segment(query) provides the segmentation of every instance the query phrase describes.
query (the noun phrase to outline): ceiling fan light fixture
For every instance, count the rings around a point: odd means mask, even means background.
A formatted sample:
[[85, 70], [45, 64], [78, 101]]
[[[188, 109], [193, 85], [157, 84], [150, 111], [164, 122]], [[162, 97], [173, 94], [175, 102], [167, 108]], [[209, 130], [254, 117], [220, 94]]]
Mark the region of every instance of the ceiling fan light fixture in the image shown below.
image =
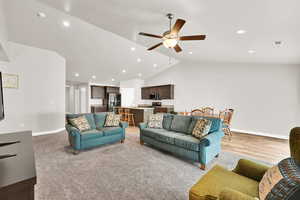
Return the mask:
[[163, 41], [163, 45], [167, 48], [173, 48], [177, 45], [178, 41], [177, 39], [166, 39]]
[[179, 41], [183, 41], [200, 40], [205, 40], [206, 36], [207, 35], [197, 35], [183, 36], [179, 36], [179, 33], [186, 21], [182, 19], [177, 19], [174, 25], [172, 27], [172, 20], [174, 16], [173, 14], [167, 14], [167, 18], [169, 19], [169, 30], [165, 31], [162, 36], [158, 35], [141, 32], [139, 32], [139, 35], [161, 39], [161, 42], [147, 49], [149, 51], [159, 47], [162, 45], [166, 47], [167, 48], [172, 48], [178, 53], [182, 51], [181, 47], [178, 44]]

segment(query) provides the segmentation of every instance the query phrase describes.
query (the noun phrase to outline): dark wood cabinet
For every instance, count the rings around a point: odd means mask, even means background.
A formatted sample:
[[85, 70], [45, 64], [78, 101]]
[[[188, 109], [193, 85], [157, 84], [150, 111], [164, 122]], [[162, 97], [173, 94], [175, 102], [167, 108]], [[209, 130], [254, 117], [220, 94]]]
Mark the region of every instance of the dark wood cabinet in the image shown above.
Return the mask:
[[144, 87], [141, 89], [141, 93], [142, 99], [162, 100], [167, 99], [174, 99], [174, 85], [168, 84], [170, 85], [162, 85], [158, 86]]
[[101, 86], [91, 86], [91, 98], [94, 99], [104, 99], [105, 97], [105, 88]]
[[92, 106], [91, 109], [92, 114], [93, 113], [102, 112], [107, 112], [107, 107], [105, 106]]
[[120, 92], [120, 91], [119, 87], [117, 87], [107, 86], [106, 89], [106, 93], [114, 93], [119, 94]]
[[172, 107], [160, 107], [156, 106], [155, 108], [154, 106], [154, 113], [170, 113], [174, 111], [174, 108]]

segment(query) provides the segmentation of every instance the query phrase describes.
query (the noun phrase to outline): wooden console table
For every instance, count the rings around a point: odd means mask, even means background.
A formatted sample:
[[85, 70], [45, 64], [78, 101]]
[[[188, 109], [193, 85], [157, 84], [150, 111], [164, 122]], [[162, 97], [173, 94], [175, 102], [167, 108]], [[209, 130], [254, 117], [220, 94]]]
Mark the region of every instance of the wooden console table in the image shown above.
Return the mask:
[[0, 200], [34, 200], [34, 186], [36, 183], [36, 175], [35, 162], [32, 141], [32, 135], [31, 131], [26, 131], [22, 132], [6, 134], [0, 134], [0, 158], [6, 157], [8, 158], [0, 159]]

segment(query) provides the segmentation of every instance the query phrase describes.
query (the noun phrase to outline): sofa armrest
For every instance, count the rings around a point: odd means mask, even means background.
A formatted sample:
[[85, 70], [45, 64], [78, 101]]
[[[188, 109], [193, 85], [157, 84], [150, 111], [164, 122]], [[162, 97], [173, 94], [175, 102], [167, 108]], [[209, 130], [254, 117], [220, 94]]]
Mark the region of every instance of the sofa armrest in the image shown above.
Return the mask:
[[80, 150], [81, 144], [81, 134], [79, 130], [79, 129], [76, 128], [68, 124], [65, 126], [69, 136], [69, 140], [70, 144], [74, 149], [79, 150]]
[[126, 122], [120, 122], [119, 126], [122, 128], [128, 128], [128, 123]]
[[145, 128], [147, 128], [147, 123], [143, 122], [144, 123], [139, 123], [139, 129], [141, 130]]
[[204, 144], [206, 146], [210, 146], [210, 144], [212, 144], [216, 142], [219, 142], [222, 138], [223, 136], [224, 138], [224, 132], [222, 131], [215, 131], [217, 132], [213, 132], [207, 135], [203, 138], [200, 140], [200, 144]]
[[65, 127], [67, 131], [69, 134], [69, 135], [74, 136], [78, 135], [79, 137], [80, 135], [80, 130], [76, 128], [75, 127], [68, 124], [65, 126]]
[[238, 191], [231, 189], [225, 188], [227, 189], [225, 189], [220, 193], [219, 198], [221, 200], [259, 200], [258, 198], [252, 197], [248, 195]]
[[268, 166], [260, 164], [257, 163], [249, 160], [244, 159], [240, 159], [236, 167], [236, 168], [232, 171], [238, 174], [255, 180], [259, 182], [261, 180], [265, 173], [269, 168]]

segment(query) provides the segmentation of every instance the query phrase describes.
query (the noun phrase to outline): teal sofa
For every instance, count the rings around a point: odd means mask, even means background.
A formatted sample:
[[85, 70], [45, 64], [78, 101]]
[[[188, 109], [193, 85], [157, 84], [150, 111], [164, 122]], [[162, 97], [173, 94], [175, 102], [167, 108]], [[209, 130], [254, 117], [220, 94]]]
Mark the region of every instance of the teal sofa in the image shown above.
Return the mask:
[[213, 159], [218, 156], [221, 150], [221, 141], [224, 136], [222, 129], [222, 123], [220, 119], [216, 118], [206, 118], [212, 121], [212, 125], [210, 129], [209, 134], [200, 140], [192, 136], [193, 129], [196, 122], [200, 117], [194, 116], [184, 116], [168, 114], [164, 114], [163, 123], [163, 129], [148, 128], [146, 123], [139, 123], [140, 133], [140, 141], [142, 145], [146, 143], [159, 149], [170, 152], [178, 156], [195, 161], [200, 163], [200, 168], [204, 170], [207, 164]]
[[[125, 138], [125, 129], [129, 125], [125, 122], [121, 122], [119, 127], [104, 127], [105, 122], [107, 113], [96, 113], [94, 114], [91, 113], [87, 114], [66, 114], [66, 129], [68, 134], [69, 142], [72, 147], [75, 151], [73, 152], [76, 154], [80, 152], [80, 150], [88, 149], [106, 144], [113, 143], [119, 141], [124, 142]], [[69, 123], [69, 119], [78, 117], [83, 115], [85, 116], [92, 130], [81, 132], [76, 128]]]

